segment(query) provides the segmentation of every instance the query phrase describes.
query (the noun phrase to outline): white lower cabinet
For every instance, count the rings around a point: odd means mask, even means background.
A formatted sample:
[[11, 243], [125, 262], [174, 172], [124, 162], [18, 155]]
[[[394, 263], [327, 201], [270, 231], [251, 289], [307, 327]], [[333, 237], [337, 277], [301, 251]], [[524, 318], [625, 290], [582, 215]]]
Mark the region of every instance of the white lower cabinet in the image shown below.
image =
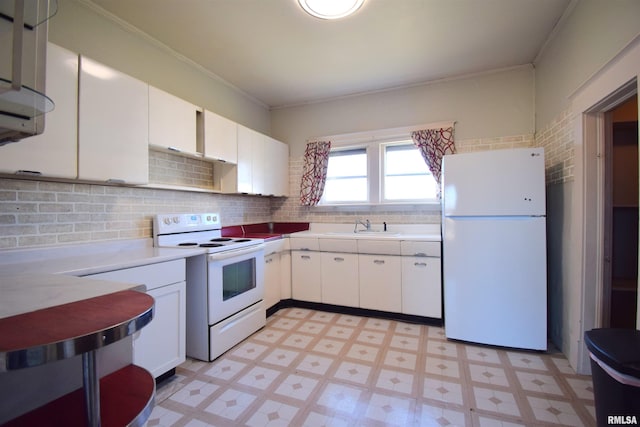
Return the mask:
[[153, 320], [142, 330], [134, 336], [133, 345], [133, 358], [134, 364], [147, 369], [155, 378], [183, 363], [186, 359], [186, 264], [184, 259], [176, 260], [96, 274], [85, 276], [94, 279], [99, 279], [145, 285], [147, 289], [147, 294], [153, 296], [155, 300]]
[[440, 258], [430, 257], [402, 257], [402, 313], [435, 318], [442, 318], [442, 306], [441, 275]]
[[371, 255], [360, 254], [358, 257], [359, 267], [359, 289], [360, 307], [362, 308], [394, 312], [400, 313], [402, 309], [401, 286], [401, 261], [399, 256]]
[[319, 252], [299, 250], [291, 250], [292, 284], [292, 298], [296, 300], [314, 302], [322, 302], [322, 280], [321, 275], [322, 271], [321, 260], [321, 255]]
[[[280, 292], [281, 300], [286, 300], [292, 298], [291, 261], [291, 253], [288, 248], [280, 253], [280, 269], [281, 273]], [[289, 241], [286, 238], [285, 241]]]
[[[296, 237], [290, 239], [291, 275], [292, 298], [296, 300], [390, 312], [438, 319], [442, 319], [441, 248], [440, 241], [403, 241], [397, 240]], [[281, 298], [287, 298], [286, 292], [281, 292]]]
[[321, 252], [321, 266], [322, 270], [321, 279], [321, 298], [323, 303], [354, 307], [359, 307], [359, 285], [358, 262], [358, 254], [343, 253]]
[[266, 308], [270, 308], [279, 302], [281, 298], [281, 277], [280, 254], [276, 252], [264, 256], [265, 266], [264, 270], [265, 292], [264, 299]]

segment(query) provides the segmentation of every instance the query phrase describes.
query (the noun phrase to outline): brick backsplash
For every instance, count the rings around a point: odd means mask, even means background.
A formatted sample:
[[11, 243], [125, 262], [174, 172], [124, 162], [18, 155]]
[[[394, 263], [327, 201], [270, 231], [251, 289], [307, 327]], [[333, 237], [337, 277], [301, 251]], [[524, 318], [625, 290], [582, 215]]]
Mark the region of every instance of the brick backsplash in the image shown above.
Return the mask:
[[573, 130], [574, 117], [570, 110], [566, 110], [556, 117], [549, 125], [537, 132], [535, 139], [535, 147], [544, 147], [545, 151], [545, 159], [546, 181], [547, 185], [566, 182], [574, 180], [574, 168], [575, 156]]
[[181, 156], [161, 151], [149, 150], [149, 182], [156, 184], [160, 184], [191, 187], [214, 190], [213, 171], [214, 164], [200, 159]]
[[223, 225], [265, 222], [271, 219], [271, 199], [253, 196], [228, 195], [134, 187], [108, 186], [95, 184], [67, 183], [0, 178], [0, 248], [17, 248], [120, 239], [145, 238], [152, 236], [152, 216], [159, 213], [202, 211], [220, 212]]
[[480, 138], [455, 141], [456, 149], [458, 153], [464, 153], [468, 152], [492, 150], [519, 148], [525, 148], [534, 146], [534, 134], [528, 134], [526, 135], [522, 135], [488, 138]]
[[[392, 224], [441, 223], [440, 205], [409, 205], [405, 207], [399, 206], [392, 208], [377, 207], [361, 208], [333, 208], [325, 207], [319, 208], [300, 206], [298, 195], [302, 173], [303, 163], [303, 157], [294, 159], [290, 159], [290, 197], [286, 199], [275, 201], [272, 208], [275, 221], [299, 221], [327, 223], [331, 222], [342, 223], [354, 223], [356, 218], [366, 218], [375, 223], [379, 224], [385, 222]], [[456, 141], [457, 152], [464, 152], [533, 146], [534, 142], [533, 134], [492, 138], [467, 139]]]
[[[374, 223], [406, 224], [411, 223], [440, 223], [440, 206], [409, 205], [395, 208], [373, 207], [358, 209], [334, 208], [312, 208], [300, 206], [298, 197], [303, 161], [302, 157], [289, 160], [290, 198], [271, 198], [241, 195], [227, 195], [208, 192], [186, 191], [79, 183], [67, 183], [7, 178], [0, 178], [0, 248], [18, 248], [97, 241], [152, 237], [152, 216], [159, 213], [207, 211], [220, 212], [223, 225], [230, 225], [272, 221], [289, 221], [353, 223], [357, 217], [366, 217]], [[455, 141], [458, 152], [537, 146], [545, 147], [546, 156], [547, 184], [573, 180], [572, 116], [567, 111], [535, 136], [531, 134], [489, 138], [468, 139]], [[213, 163], [151, 149], [149, 162], [150, 182], [154, 184], [193, 187], [208, 190], [214, 189], [213, 174]]]

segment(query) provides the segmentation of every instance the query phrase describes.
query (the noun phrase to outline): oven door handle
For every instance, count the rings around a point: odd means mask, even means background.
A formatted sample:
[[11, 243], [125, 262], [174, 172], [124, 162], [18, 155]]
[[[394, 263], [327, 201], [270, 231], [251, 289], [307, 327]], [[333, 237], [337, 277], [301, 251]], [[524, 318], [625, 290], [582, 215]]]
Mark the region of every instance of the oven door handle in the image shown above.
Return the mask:
[[249, 247], [219, 252], [220, 253], [210, 254], [208, 257], [209, 261], [219, 261], [247, 254], [255, 253], [264, 250], [264, 245], [262, 242], [261, 244], [253, 245]]

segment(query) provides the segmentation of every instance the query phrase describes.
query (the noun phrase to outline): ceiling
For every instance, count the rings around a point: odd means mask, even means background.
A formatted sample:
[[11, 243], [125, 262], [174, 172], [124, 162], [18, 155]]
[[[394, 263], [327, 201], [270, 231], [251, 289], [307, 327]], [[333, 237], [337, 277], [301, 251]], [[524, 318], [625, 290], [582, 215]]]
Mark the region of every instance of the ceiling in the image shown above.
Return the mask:
[[338, 21], [321, 20], [307, 15], [298, 5], [297, 0], [87, 0], [147, 34], [272, 109], [355, 94], [409, 86], [436, 80], [533, 63], [554, 30], [556, 25], [575, 0], [367, 0], [355, 15]]

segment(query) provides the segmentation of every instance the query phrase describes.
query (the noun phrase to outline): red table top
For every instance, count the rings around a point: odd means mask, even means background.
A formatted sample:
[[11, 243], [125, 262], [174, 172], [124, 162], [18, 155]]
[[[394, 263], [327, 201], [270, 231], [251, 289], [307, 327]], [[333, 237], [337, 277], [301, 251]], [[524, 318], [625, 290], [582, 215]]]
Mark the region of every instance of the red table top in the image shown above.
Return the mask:
[[[104, 333], [136, 319], [153, 308], [154, 298], [144, 293], [128, 290], [113, 293], [0, 319], [0, 352], [10, 353], [77, 339], [83, 337]], [[123, 337], [115, 339], [103, 338], [103, 340], [112, 342]], [[96, 348], [103, 345], [98, 343]]]

